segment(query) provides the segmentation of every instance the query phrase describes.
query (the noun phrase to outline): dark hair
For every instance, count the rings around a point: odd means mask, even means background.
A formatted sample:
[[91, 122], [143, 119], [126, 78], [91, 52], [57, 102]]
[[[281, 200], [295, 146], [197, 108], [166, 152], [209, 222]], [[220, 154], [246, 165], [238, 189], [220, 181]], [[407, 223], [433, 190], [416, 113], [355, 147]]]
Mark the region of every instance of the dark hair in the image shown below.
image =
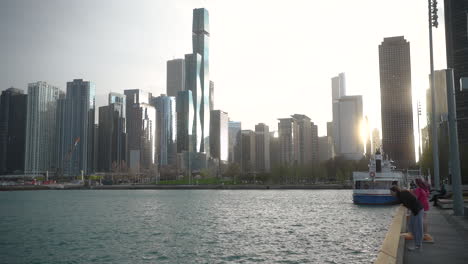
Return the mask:
[[389, 189], [393, 192], [397, 192], [396, 193], [400, 192], [400, 188], [399, 187], [394, 185], [395, 186], [393, 186]]
[[416, 185], [420, 188], [425, 189], [423, 190], [428, 190], [430, 189], [428, 185], [423, 179], [417, 178], [416, 181]]

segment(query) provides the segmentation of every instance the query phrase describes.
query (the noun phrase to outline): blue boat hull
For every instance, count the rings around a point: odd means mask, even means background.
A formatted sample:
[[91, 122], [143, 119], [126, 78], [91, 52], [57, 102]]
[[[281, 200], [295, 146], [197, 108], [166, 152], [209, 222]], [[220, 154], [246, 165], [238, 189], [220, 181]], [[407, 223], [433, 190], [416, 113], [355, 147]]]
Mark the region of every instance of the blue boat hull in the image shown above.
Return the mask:
[[368, 195], [354, 194], [353, 197], [353, 202], [356, 204], [378, 205], [383, 205], [394, 204], [398, 203], [397, 199], [394, 197], [390, 195]]

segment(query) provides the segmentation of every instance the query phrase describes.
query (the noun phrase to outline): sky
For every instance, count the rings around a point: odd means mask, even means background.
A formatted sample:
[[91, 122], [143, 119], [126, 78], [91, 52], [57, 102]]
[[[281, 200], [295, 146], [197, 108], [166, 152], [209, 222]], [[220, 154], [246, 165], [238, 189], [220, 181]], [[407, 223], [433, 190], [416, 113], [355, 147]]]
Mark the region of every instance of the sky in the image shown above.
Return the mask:
[[[12, 86], [26, 90], [28, 82], [45, 81], [65, 90], [67, 80], [84, 79], [96, 83], [96, 107], [107, 105], [107, 95], [110, 91], [121, 92], [125, 89], [144, 89], [157, 95], [166, 93], [166, 61], [192, 52], [191, 31], [192, 9], [203, 7], [208, 9], [210, 16], [210, 79], [215, 82], [215, 108], [227, 112], [231, 120], [242, 122], [243, 129], [254, 129], [255, 124], [262, 122], [270, 126], [270, 130], [277, 130], [277, 120], [296, 113], [308, 115], [319, 128], [319, 136], [326, 135], [326, 122], [332, 120], [331, 90], [331, 78], [343, 71], [346, 75], [347, 95], [363, 95], [364, 113], [369, 118], [370, 128], [381, 128], [378, 47], [384, 37], [403, 36], [410, 42], [411, 51], [414, 122], [415, 132], [417, 127], [416, 103], [419, 99], [423, 105], [422, 127], [425, 123], [425, 91], [428, 87], [429, 55], [427, 0], [326, 0], [290, 0], [286, 1], [264, 0], [165, 0], [82, 0], [78, 1], [40, 0], [0, 0], [0, 91]], [[439, 28], [434, 29], [434, 61], [436, 70], [446, 68], [443, 1], [439, 1]]]

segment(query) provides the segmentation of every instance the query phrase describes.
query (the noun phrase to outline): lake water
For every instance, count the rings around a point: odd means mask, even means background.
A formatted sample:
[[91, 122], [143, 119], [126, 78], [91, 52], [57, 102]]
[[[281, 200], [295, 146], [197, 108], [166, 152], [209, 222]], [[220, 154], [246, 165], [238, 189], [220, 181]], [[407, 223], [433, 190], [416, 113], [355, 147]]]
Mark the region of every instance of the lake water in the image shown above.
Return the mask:
[[351, 190], [78, 190], [74, 191], [32, 191], [0, 192], [0, 263], [235, 263], [263, 262], [268, 263], [371, 263], [376, 257], [395, 211], [394, 206], [374, 207], [353, 205]]

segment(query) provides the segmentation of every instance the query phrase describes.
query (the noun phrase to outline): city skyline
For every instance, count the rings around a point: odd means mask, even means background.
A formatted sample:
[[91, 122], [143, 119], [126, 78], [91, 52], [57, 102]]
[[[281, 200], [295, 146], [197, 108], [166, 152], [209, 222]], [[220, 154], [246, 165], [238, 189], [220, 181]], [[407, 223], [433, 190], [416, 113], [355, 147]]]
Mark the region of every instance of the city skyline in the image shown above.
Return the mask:
[[[6, 49], [1, 49], [2, 56], [16, 42], [13, 54], [6, 54], [8, 68], [0, 72], [0, 89], [4, 90], [12, 86], [24, 89], [27, 83], [43, 80], [64, 89], [66, 81], [77, 78], [87, 79], [96, 84], [97, 107], [105, 105], [108, 91], [121, 92], [126, 89], [143, 89], [155, 94], [166, 94], [166, 61], [191, 53], [190, 29], [192, 8], [203, 6], [210, 10], [211, 72], [210, 78], [217, 83], [216, 103], [224, 111], [228, 112], [231, 120], [243, 121], [243, 128], [251, 129], [260, 121], [275, 129], [277, 118], [286, 117], [295, 112], [307, 114], [319, 127], [319, 135], [326, 135], [326, 122], [332, 120], [331, 106], [322, 102], [331, 101], [330, 78], [341, 72], [346, 72], [348, 95], [363, 95], [364, 115], [369, 115], [370, 127], [380, 128], [380, 116], [373, 113], [373, 108], [379, 106], [378, 44], [386, 37], [403, 35], [412, 45], [413, 100], [423, 100], [427, 84], [428, 64], [420, 62], [428, 59], [428, 49], [426, 29], [426, 12], [424, 3], [407, 3], [411, 15], [402, 9], [400, 21], [375, 23], [383, 29], [376, 33], [369, 31], [367, 35], [361, 29], [369, 17], [378, 18], [371, 10], [378, 7], [376, 3], [369, 3], [359, 11], [360, 17], [349, 22], [354, 26], [352, 33], [360, 36], [358, 53], [361, 67], [352, 67], [357, 55], [349, 53], [352, 49], [356, 50], [355, 43], [337, 43], [329, 33], [336, 29], [344, 29], [350, 25], [332, 24], [317, 28], [328, 41], [317, 41], [314, 30], [304, 31], [304, 26], [315, 25], [314, 21], [306, 17], [302, 8], [286, 7], [284, 16], [296, 16], [290, 23], [281, 23], [280, 28], [289, 29], [290, 42], [279, 40], [268, 47], [264, 44], [271, 39], [275, 16], [280, 15], [278, 2], [270, 3], [268, 13], [258, 13], [263, 3], [250, 4], [252, 10], [243, 10], [243, 23], [237, 23], [242, 29], [252, 48], [247, 49], [244, 43], [236, 48], [229, 48], [238, 43], [227, 35], [238, 32], [235, 22], [225, 9], [240, 7], [207, 1], [193, 2], [181, 1], [159, 8], [161, 3], [142, 3], [149, 11], [139, 10], [142, 18], [132, 22], [127, 20], [120, 37], [133, 36], [132, 40], [123, 41], [129, 46], [109, 41], [109, 37], [117, 37], [114, 31], [123, 23], [112, 20], [127, 7], [134, 11], [129, 16], [134, 16], [136, 11], [122, 2], [116, 2], [101, 15], [109, 19], [96, 20], [98, 11], [103, 11], [103, 4], [85, 2], [79, 5], [75, 3], [66, 4], [76, 10], [68, 16], [75, 17], [82, 8], [92, 6], [95, 10], [86, 16], [85, 23], [79, 24], [68, 22], [63, 26], [48, 27], [49, 36], [61, 40], [53, 52], [38, 38], [37, 46], [17, 45], [27, 32], [33, 29], [41, 31], [42, 26], [65, 19], [59, 15], [53, 19], [40, 19], [35, 26], [26, 20], [8, 29], [15, 21], [11, 15], [19, 10], [28, 13], [36, 4], [2, 2], [9, 13], [1, 16], [10, 21], [1, 28], [0, 34], [7, 36]], [[57, 71], [59, 61], [56, 57], [68, 49], [74, 49], [79, 54], [88, 51], [87, 56], [94, 57], [95, 65], [82, 66], [81, 58]], [[435, 33], [436, 69], [445, 67], [445, 49], [443, 45], [443, 6], [439, 13], [441, 25]], [[50, 56], [50, 69], [31, 69], [27, 67], [20, 72], [14, 67], [28, 56], [34, 61], [45, 56]], [[72, 32], [92, 35], [106, 27], [110, 30], [100, 38], [86, 40], [85, 47], [78, 47], [83, 40], [64, 37]], [[290, 56], [280, 56], [277, 66], [271, 63], [271, 53], [265, 53], [280, 45], [287, 45]], [[315, 6], [326, 14], [347, 16], [343, 12], [350, 3], [342, 3], [337, 14], [328, 13], [337, 6], [337, 2]], [[294, 104], [278, 108], [284, 90], [299, 95], [294, 97]], [[260, 102], [261, 106], [252, 113], [251, 109], [259, 103], [255, 98], [263, 94], [268, 100]], [[405, 28], [404, 18], [420, 17], [418, 21]], [[108, 76], [125, 72], [122, 80], [111, 80]], [[113, 51], [120, 60], [103, 61]], [[163, 12], [162, 16], [149, 20], [150, 12]], [[263, 15], [265, 22], [252, 21], [254, 15]], [[97, 55], [106, 43], [111, 52]], [[334, 56], [325, 58], [317, 52], [321, 49]], [[262, 26], [266, 34], [251, 35]], [[242, 98], [245, 107], [238, 107], [236, 99]], [[297, 1], [296, 7], [307, 7], [305, 2]], [[66, 7], [62, 4], [53, 6], [52, 10]], [[353, 36], [342, 30], [342, 38]], [[242, 68], [237, 64], [241, 58], [233, 57], [244, 57]], [[282, 67], [282, 62], [298, 67]], [[170, 27], [160, 32], [162, 24]], [[46, 1], [42, 6], [47, 7], [52, 4]], [[314, 45], [306, 48], [312, 38]], [[283, 71], [282, 76], [277, 74], [278, 68]], [[264, 50], [258, 48], [259, 43], [264, 45]], [[354, 68], [362, 68], [364, 75]], [[248, 91], [252, 96], [242, 97]], [[25, 53], [16, 58], [11, 55]], [[255, 67], [258, 71], [250, 71], [251, 67]], [[251, 66], [245, 61], [254, 61]], [[90, 27], [91, 21], [96, 29]], [[129, 70], [130, 65], [137, 68]], [[297, 56], [302, 50], [303, 56]], [[385, 20], [380, 17], [377, 22]], [[230, 61], [223, 64], [219, 61]], [[47, 73], [54, 70], [55, 74]], [[323, 109], [327, 110], [323, 116]]]

